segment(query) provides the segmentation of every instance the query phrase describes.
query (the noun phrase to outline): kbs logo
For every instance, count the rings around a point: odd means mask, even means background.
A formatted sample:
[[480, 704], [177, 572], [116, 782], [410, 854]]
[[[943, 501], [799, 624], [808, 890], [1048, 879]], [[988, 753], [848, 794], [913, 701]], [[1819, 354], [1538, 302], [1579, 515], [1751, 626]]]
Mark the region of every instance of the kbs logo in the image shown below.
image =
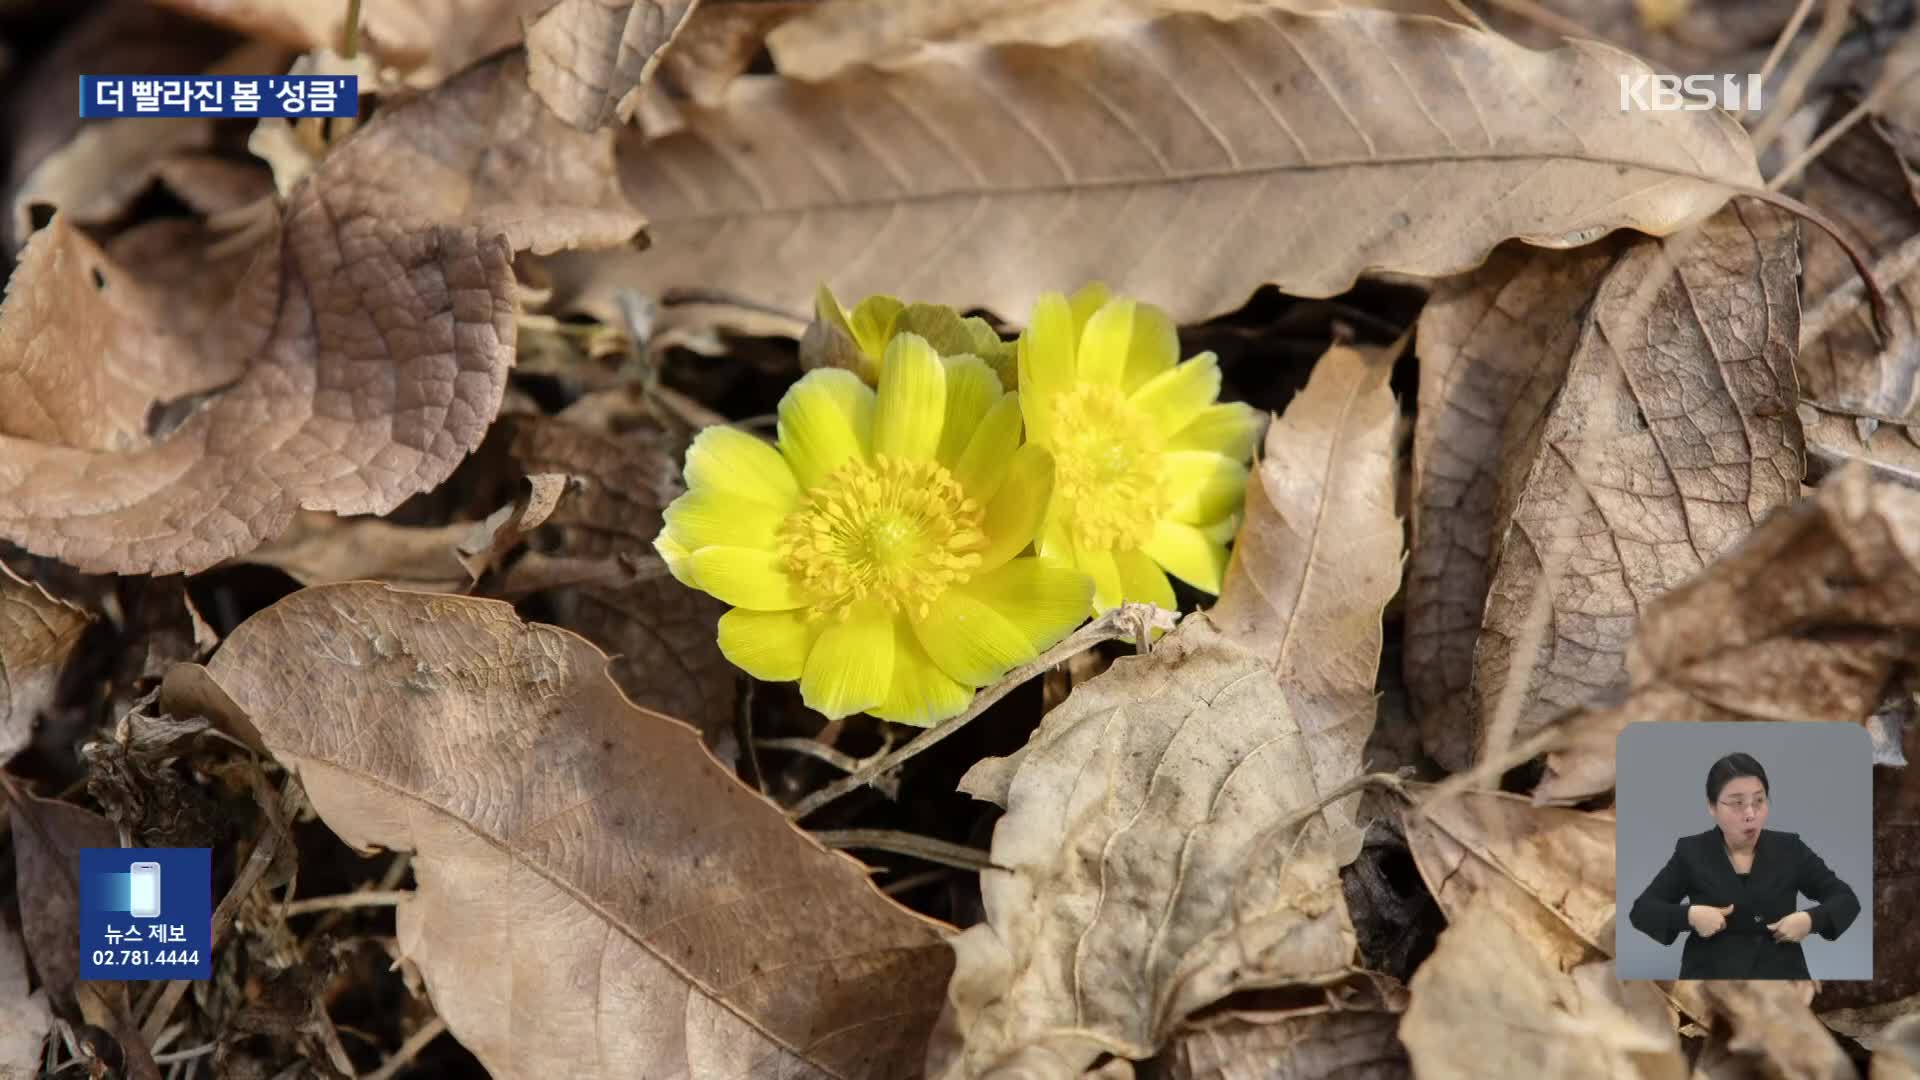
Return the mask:
[[1642, 74], [1636, 76], [1620, 75], [1620, 111], [1705, 111], [1720, 107], [1730, 112], [1759, 111], [1763, 106], [1760, 74], [1714, 76], [1702, 75], [1681, 76], [1653, 74]]

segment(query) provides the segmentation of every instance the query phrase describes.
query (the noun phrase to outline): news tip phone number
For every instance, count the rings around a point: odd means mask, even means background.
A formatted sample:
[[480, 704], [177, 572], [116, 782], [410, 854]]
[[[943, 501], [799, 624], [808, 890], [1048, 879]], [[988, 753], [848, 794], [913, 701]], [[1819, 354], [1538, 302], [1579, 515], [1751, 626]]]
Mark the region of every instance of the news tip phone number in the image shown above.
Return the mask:
[[139, 967], [151, 965], [198, 965], [198, 950], [109, 950], [93, 950], [90, 962], [96, 966], [118, 966]]

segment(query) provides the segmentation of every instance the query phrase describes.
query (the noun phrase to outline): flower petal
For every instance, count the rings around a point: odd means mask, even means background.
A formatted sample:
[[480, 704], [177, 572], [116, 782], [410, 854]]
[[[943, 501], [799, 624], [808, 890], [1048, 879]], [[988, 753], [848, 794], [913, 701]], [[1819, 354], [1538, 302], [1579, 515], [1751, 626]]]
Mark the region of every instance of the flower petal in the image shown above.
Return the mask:
[[1141, 550], [1173, 576], [1207, 593], [1218, 594], [1227, 563], [1227, 554], [1224, 545], [1210, 538], [1195, 526], [1163, 519], [1157, 523], [1154, 534]]
[[771, 550], [774, 546], [776, 533], [785, 513], [759, 502], [734, 499], [708, 486], [677, 496], [664, 510], [665, 534], [687, 553], [713, 544]]
[[686, 564], [698, 588], [733, 606], [758, 611], [779, 611], [800, 607], [804, 602], [778, 554], [770, 550], [718, 545], [699, 548], [687, 555]]
[[684, 471], [689, 489], [710, 488], [731, 498], [755, 501], [783, 511], [792, 509], [800, 499], [800, 490], [790, 467], [777, 449], [762, 440], [736, 428], [724, 425], [710, 425], [696, 436], [687, 450]]
[[820, 621], [807, 619], [801, 611], [765, 612], [734, 608], [718, 619], [718, 643], [723, 656], [756, 679], [772, 682], [794, 681], [801, 677], [807, 656], [823, 625]]
[[1025, 444], [1012, 455], [1005, 482], [985, 508], [983, 524], [988, 546], [981, 552], [980, 571], [993, 570], [1016, 556], [1033, 541], [1045, 517], [1053, 486], [1054, 464], [1048, 449], [1035, 444]]
[[1177, 604], [1170, 581], [1152, 558], [1137, 549], [1113, 553], [1121, 581], [1121, 590], [1124, 601], [1150, 603], [1167, 611], [1178, 611]]
[[946, 408], [937, 460], [950, 468], [957, 463], [982, 420], [1004, 394], [998, 377], [987, 362], [975, 356], [964, 354], [945, 358], [946, 376]]
[[833, 368], [811, 371], [794, 383], [782, 397], [778, 406], [778, 436], [780, 448], [802, 489], [811, 489], [847, 460], [866, 460], [871, 440], [875, 393], [852, 371]]
[[1043, 294], [1036, 303], [1028, 326], [1021, 334], [1016, 344], [1021, 400], [1029, 440], [1044, 441], [1050, 429], [1046, 419], [1053, 396], [1072, 385], [1076, 363], [1076, 332], [1073, 313], [1065, 297], [1056, 293]]
[[1205, 451], [1173, 451], [1161, 456], [1167, 488], [1173, 495], [1165, 515], [1173, 520], [1193, 524], [1216, 520], [1238, 509], [1243, 502], [1249, 469], [1246, 465], [1222, 455]]
[[934, 601], [927, 617], [912, 623], [916, 638], [944, 673], [971, 687], [994, 682], [1015, 666], [1030, 661], [1063, 637], [1087, 616], [1092, 585], [1082, 573], [1023, 557], [947, 591]]
[[1207, 406], [1213, 404], [1220, 390], [1221, 376], [1214, 353], [1208, 352], [1198, 355], [1148, 380], [1130, 395], [1129, 402], [1143, 413], [1162, 439], [1168, 438], [1195, 420]]
[[885, 700], [878, 706], [867, 711], [884, 720], [927, 728], [959, 714], [972, 702], [974, 691], [951, 678], [930, 658], [905, 620], [898, 620], [895, 629], [895, 651], [892, 681]]
[[1179, 342], [1174, 324], [1158, 309], [1126, 299], [1114, 299], [1094, 313], [1083, 330], [1078, 349], [1078, 379], [1083, 382], [1108, 384], [1130, 393], [1151, 378], [1173, 368], [1178, 359]]
[[917, 461], [932, 460], [940, 443], [946, 408], [946, 370], [933, 348], [918, 334], [901, 333], [889, 343], [881, 369], [874, 424], [873, 453]]
[[686, 547], [675, 540], [664, 529], [652, 544], [674, 578], [683, 584], [696, 589], [700, 588], [698, 581], [693, 577], [689, 559], [691, 553]]
[[1123, 587], [1117, 563], [1112, 552], [1087, 550], [1076, 547], [1076, 565], [1091, 577], [1094, 583], [1094, 593], [1092, 599], [1093, 611], [1104, 612], [1118, 606], [1123, 599]]
[[1111, 292], [1104, 282], [1095, 281], [1084, 285], [1072, 295], [1068, 302], [1072, 313], [1076, 338], [1084, 329], [1093, 314], [1108, 303], [1111, 298]]
[[1069, 524], [1072, 519], [1072, 507], [1056, 499], [1050, 507], [1036, 542], [1036, 552], [1041, 558], [1059, 565], [1071, 567], [1076, 565]]
[[1020, 442], [1022, 419], [1019, 394], [1002, 394], [978, 424], [952, 472], [968, 496], [983, 504], [994, 497], [1007, 477], [1012, 455]]
[[1226, 402], [1205, 407], [1194, 420], [1174, 434], [1168, 444], [1168, 449], [1213, 451], [1238, 461], [1250, 461], [1266, 419], [1265, 413], [1243, 402]]
[[844, 621], [828, 623], [808, 653], [800, 683], [804, 703], [833, 720], [882, 705], [891, 687], [895, 657], [895, 637], [892, 617], [880, 606], [869, 603], [857, 606]]
[[876, 361], [880, 361], [894, 333], [895, 327], [905, 305], [902, 301], [891, 296], [878, 294], [863, 298], [847, 318], [851, 333], [856, 343], [864, 354]]

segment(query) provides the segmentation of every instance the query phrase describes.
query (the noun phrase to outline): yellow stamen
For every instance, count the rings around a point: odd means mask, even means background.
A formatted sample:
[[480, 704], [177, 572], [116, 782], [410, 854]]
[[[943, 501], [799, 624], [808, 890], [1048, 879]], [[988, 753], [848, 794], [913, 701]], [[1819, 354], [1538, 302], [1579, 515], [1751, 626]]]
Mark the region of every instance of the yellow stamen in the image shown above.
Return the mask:
[[1069, 525], [1075, 546], [1088, 550], [1106, 551], [1135, 549], [1149, 540], [1168, 505], [1160, 447], [1153, 442], [1151, 421], [1132, 406], [1116, 386], [1088, 383], [1073, 387], [1054, 402], [1052, 448], [1056, 464], [1056, 499], [1071, 510]]
[[964, 582], [981, 561], [978, 551], [985, 546], [981, 506], [969, 497], [945, 467], [933, 461], [915, 461], [879, 455], [874, 463], [847, 461], [807, 494], [806, 500], [780, 524], [778, 539], [786, 567], [810, 602], [810, 614], [845, 620], [855, 602], [872, 597], [894, 611], [908, 611], [926, 618], [935, 599], [950, 586]]

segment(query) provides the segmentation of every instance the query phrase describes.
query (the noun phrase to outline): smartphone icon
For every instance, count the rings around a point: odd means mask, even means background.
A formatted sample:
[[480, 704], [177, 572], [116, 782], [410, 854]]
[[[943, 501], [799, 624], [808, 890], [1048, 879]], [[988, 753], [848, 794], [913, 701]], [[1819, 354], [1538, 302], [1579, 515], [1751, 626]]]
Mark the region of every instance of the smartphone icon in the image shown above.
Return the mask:
[[151, 918], [159, 916], [161, 909], [161, 865], [156, 862], [133, 862], [130, 867], [130, 914], [137, 918]]

